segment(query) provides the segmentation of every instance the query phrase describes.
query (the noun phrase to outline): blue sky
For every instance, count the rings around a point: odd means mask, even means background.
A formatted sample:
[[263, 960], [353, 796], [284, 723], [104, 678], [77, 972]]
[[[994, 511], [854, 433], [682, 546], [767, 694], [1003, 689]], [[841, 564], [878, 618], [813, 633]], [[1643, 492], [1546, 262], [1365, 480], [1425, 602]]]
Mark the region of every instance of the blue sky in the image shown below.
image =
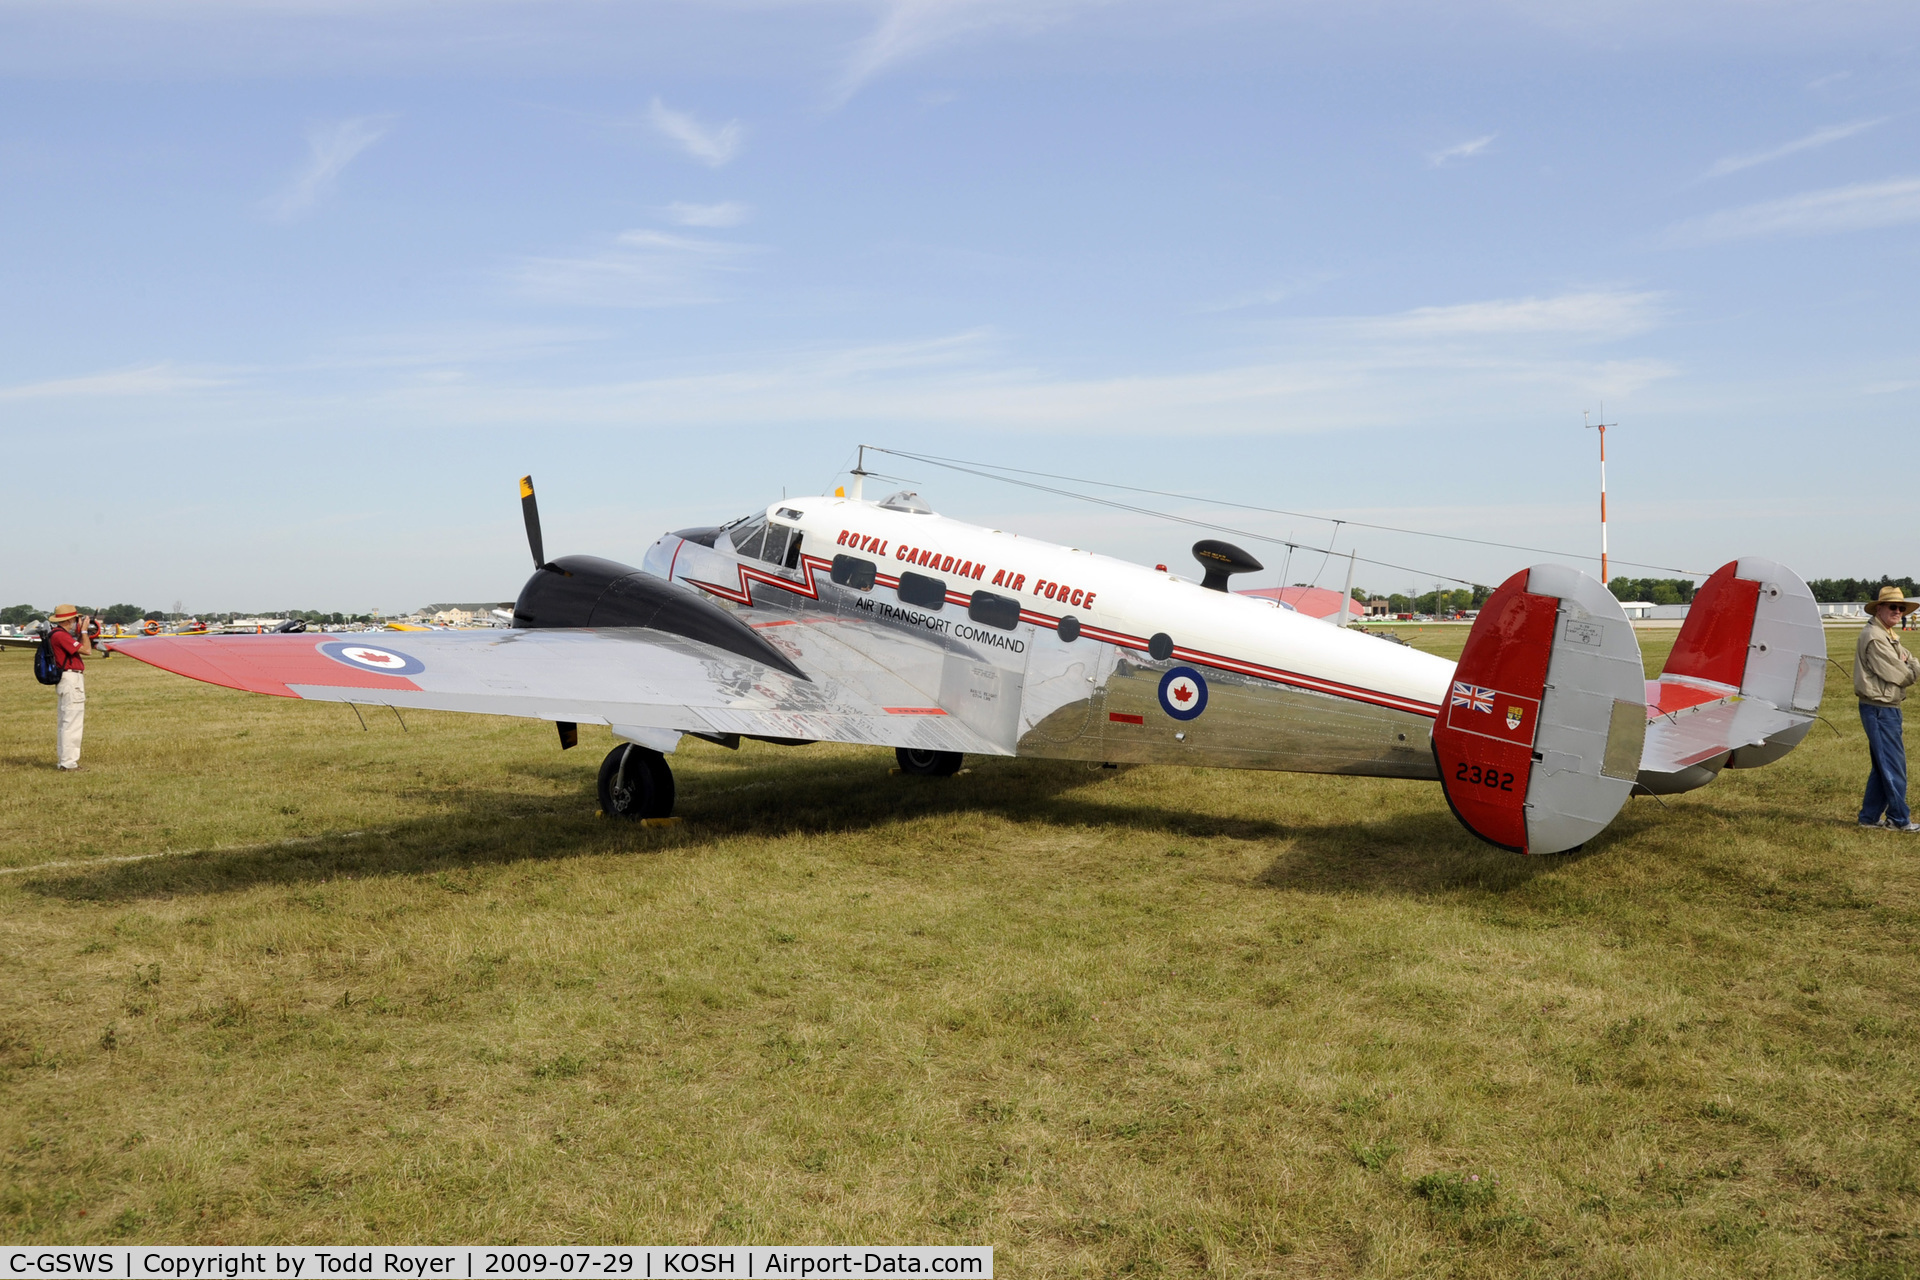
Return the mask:
[[[1595, 440], [1581, 416], [1606, 405], [1615, 558], [1705, 572], [1738, 554], [1771, 554], [1812, 576], [1914, 572], [1915, 540], [1898, 502], [1906, 495], [1920, 398], [1920, 6], [1888, 3], [1652, 3], [1427, 5], [1056, 0], [773, 0], [717, 4], [485, 0], [0, 0], [0, 415], [10, 536], [0, 602], [400, 609], [433, 600], [511, 598], [529, 568], [512, 484], [531, 470], [541, 491], [548, 549], [636, 559], [655, 534], [833, 486], [860, 442], [1581, 553], [1595, 550]], [[895, 460], [938, 510], [1150, 562], [1184, 563], [1194, 531]], [[1361, 585], [1398, 590], [1442, 574], [1494, 582], [1538, 556], [1344, 528], [1334, 545], [1410, 569], [1360, 568]], [[1322, 545], [1332, 525], [1240, 512], [1229, 524]], [[1295, 556], [1289, 578], [1336, 584], [1318, 556]]]

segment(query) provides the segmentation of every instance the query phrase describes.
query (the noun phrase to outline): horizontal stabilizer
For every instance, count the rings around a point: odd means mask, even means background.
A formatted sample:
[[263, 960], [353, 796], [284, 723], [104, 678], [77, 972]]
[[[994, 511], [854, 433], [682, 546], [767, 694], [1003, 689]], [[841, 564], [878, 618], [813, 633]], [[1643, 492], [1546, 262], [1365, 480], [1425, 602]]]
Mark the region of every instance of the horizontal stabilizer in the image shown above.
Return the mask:
[[1632, 628], [1621, 606], [1601, 584], [1574, 569], [1542, 564], [1513, 575], [1484, 603], [1469, 637], [1434, 734], [1434, 748], [1448, 802], [1465, 827], [1488, 842], [1521, 853], [1554, 853], [1576, 848], [1611, 822], [1630, 794], [1638, 768], [1645, 725], [1643, 669]]
[[1783, 757], [1804, 738], [1819, 708], [1825, 680], [1825, 639], [1816, 605], [1804, 582], [1786, 566], [1760, 557], [1746, 557], [1721, 567], [1700, 586], [1659, 679], [1647, 683], [1648, 728], [1639, 781], [1644, 790], [1671, 795], [1707, 784], [1725, 767], [1759, 767]]

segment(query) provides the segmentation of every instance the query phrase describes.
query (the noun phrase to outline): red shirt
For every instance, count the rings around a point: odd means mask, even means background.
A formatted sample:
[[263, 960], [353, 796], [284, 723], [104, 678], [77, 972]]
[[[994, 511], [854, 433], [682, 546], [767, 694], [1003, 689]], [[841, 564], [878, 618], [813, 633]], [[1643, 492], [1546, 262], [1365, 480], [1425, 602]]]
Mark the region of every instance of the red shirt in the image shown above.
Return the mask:
[[84, 672], [84, 664], [78, 654], [79, 644], [75, 637], [65, 627], [58, 627], [51, 634], [50, 643], [56, 666], [62, 671]]

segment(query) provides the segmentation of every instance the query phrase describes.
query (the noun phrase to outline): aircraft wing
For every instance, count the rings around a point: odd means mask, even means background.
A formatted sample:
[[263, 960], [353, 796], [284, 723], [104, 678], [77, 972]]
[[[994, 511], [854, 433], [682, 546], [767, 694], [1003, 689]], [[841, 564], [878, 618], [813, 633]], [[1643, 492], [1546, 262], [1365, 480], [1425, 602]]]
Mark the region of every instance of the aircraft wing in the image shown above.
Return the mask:
[[366, 639], [340, 634], [138, 637], [112, 640], [108, 647], [176, 674], [239, 690], [313, 700], [501, 715], [610, 726], [622, 730], [734, 734], [996, 755], [1012, 752], [941, 708], [929, 691], [883, 668], [864, 663], [826, 664], [842, 670], [812, 670], [805, 680], [695, 640], [646, 628], [489, 630], [367, 633]]

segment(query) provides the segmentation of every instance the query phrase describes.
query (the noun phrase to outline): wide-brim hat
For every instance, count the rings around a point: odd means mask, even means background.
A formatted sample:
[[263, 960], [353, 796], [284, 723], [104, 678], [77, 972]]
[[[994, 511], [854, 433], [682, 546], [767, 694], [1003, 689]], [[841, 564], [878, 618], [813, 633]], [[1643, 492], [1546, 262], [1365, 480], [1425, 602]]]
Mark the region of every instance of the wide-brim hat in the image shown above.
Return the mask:
[[[51, 621], [57, 623], [73, 619], [79, 615], [78, 609], [73, 604], [59, 604], [51, 616]], [[1920, 600], [1914, 603], [1920, 606]]]
[[1920, 607], [1920, 598], [1912, 599], [1905, 598], [1900, 587], [1888, 585], [1881, 588], [1876, 599], [1870, 602], [1869, 609], [1875, 609], [1882, 605], [1892, 605], [1909, 614]]

